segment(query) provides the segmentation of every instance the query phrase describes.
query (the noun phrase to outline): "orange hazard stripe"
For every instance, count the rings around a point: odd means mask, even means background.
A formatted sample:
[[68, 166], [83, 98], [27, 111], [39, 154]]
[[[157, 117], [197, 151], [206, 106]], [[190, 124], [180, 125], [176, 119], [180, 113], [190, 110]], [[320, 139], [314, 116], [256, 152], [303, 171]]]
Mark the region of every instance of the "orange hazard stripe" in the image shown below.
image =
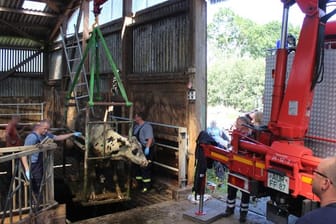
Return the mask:
[[242, 163], [252, 166], [253, 166], [253, 162], [252, 161], [242, 157], [238, 156], [235, 156], [234, 154], [233, 159], [234, 160], [235, 160]]
[[214, 152], [212, 152], [210, 153], [211, 157], [225, 161], [228, 161], [230, 159], [228, 157], [221, 154]]
[[256, 162], [256, 167], [261, 169], [265, 169], [265, 164], [264, 163]]
[[305, 176], [301, 176], [301, 181], [304, 183], [308, 184], [312, 184], [312, 178], [310, 177]]
[[[243, 163], [247, 165], [253, 166], [253, 161], [250, 160], [239, 156], [233, 156], [233, 160], [235, 160], [239, 162]], [[256, 162], [255, 166], [258, 168], [263, 169], [265, 169], [265, 164], [260, 162]]]
[[[216, 152], [210, 152], [210, 156], [215, 159], [218, 159], [226, 162], [229, 161], [229, 158], [226, 156]], [[233, 160], [235, 160], [239, 162], [243, 163], [250, 166], [253, 166], [253, 161], [247, 159], [239, 156], [234, 155], [233, 158]], [[255, 166], [260, 169], [265, 169], [265, 164], [260, 162], [256, 162]]]

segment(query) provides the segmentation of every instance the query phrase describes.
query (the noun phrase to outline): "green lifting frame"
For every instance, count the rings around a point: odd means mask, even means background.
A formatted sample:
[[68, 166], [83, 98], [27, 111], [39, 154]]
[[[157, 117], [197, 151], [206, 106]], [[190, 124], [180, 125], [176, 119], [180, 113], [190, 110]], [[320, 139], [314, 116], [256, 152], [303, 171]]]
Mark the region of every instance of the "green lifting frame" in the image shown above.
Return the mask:
[[120, 78], [119, 73], [110, 53], [105, 40], [103, 37], [102, 32], [97, 25], [93, 30], [89, 39], [82, 58], [77, 68], [73, 81], [69, 90], [67, 94], [67, 104], [70, 99], [73, 92], [78, 81], [79, 76], [82, 67], [86, 58], [89, 54], [91, 49], [90, 66], [90, 71], [89, 100], [88, 105], [92, 107], [94, 104], [94, 95], [95, 85], [99, 94], [100, 89], [99, 88], [99, 56], [99, 42], [100, 40], [104, 50], [109, 63], [112, 69], [112, 71], [117, 81], [118, 85], [121, 95], [125, 101], [126, 106], [131, 107], [133, 103], [129, 101], [124, 87]]

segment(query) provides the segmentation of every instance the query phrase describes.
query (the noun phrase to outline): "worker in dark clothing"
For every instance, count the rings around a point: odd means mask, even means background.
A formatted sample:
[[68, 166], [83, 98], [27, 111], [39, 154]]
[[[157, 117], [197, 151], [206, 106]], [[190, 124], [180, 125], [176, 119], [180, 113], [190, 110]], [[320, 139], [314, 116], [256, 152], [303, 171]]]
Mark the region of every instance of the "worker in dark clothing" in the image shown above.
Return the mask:
[[217, 146], [217, 142], [211, 137], [207, 131], [201, 131], [197, 138], [196, 142], [195, 157], [195, 165], [194, 184], [192, 190], [194, 192], [195, 200], [197, 200], [197, 195], [204, 195], [205, 191], [205, 186], [206, 172], [209, 165], [208, 163], [209, 163], [213, 162], [208, 160], [207, 159], [204, 154], [203, 148], [202, 148], [201, 144], [206, 144], [213, 145]]
[[[141, 143], [143, 151], [148, 161], [152, 160], [152, 158], [154, 139], [153, 130], [151, 124], [145, 121], [144, 118], [144, 113], [140, 112], [136, 113], [134, 119], [136, 124], [135, 125], [133, 131], [133, 135], [136, 136], [137, 140]], [[149, 163], [146, 167], [142, 167], [138, 165], [135, 165], [135, 178], [139, 187], [142, 188], [142, 192], [144, 193], [148, 191], [151, 187], [151, 163]]]
[[[235, 207], [236, 201], [236, 197], [238, 189], [229, 185], [228, 186], [227, 206], [225, 213], [224, 212], [223, 217], [228, 217], [232, 215], [233, 215]], [[240, 212], [240, 220], [239, 218], [240, 223], [242, 223], [246, 222], [246, 219], [248, 211], [250, 197], [249, 193], [247, 193], [243, 191], [241, 191], [242, 195], [241, 197]]]
[[[236, 202], [236, 198], [238, 189], [229, 185], [228, 186], [227, 207], [225, 212], [223, 215], [224, 217], [228, 217], [234, 214], [234, 211]], [[247, 126], [251, 125], [251, 121], [248, 117], [244, 116], [239, 116], [241, 117], [238, 117], [235, 124], [233, 128], [238, 131], [243, 135], [248, 136], [252, 134], [252, 130]], [[245, 192], [246, 191], [241, 191], [242, 194], [240, 208], [240, 220], [239, 218], [240, 223], [242, 223], [246, 222], [246, 219], [248, 211], [250, 197], [249, 193]]]
[[335, 223], [336, 203], [336, 185], [335, 187], [336, 179], [335, 175], [336, 171], [336, 157], [327, 157], [322, 160], [315, 170], [313, 170], [312, 191], [320, 200], [320, 207], [313, 210], [307, 213], [296, 221], [296, 224], [330, 224]]
[[[9, 162], [4, 162], [0, 163], [0, 210], [3, 211], [4, 211], [8, 193], [8, 191], [10, 187], [11, 177], [12, 179], [11, 170], [11, 161], [7, 161]], [[1, 141], [0, 148], [5, 146]], [[7, 155], [3, 153], [2, 154], [0, 149], [0, 151], [0, 156], [5, 155]]]

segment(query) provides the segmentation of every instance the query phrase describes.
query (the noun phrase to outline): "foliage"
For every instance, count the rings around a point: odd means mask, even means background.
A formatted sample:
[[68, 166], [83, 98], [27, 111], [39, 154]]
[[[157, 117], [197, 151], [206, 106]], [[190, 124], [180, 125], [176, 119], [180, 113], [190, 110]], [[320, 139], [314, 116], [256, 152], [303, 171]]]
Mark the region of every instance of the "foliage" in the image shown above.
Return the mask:
[[[208, 25], [208, 36], [210, 44], [214, 44], [217, 48], [221, 49], [225, 55], [229, 55], [246, 56], [256, 58], [265, 56], [265, 50], [276, 47], [276, 41], [280, 39], [281, 29], [281, 22], [275, 21], [262, 25], [256, 23], [249, 19], [243, 18], [235, 14], [231, 9], [223, 8], [214, 16], [213, 22]], [[297, 37], [299, 28], [290, 24], [288, 31]]]
[[205, 193], [210, 193], [214, 198], [222, 197], [227, 194], [227, 173], [225, 173], [225, 176], [223, 182], [218, 181], [218, 177], [217, 179], [216, 176], [214, 169], [207, 169], [206, 178], [207, 176], [207, 182], [215, 183], [217, 185], [215, 190], [216, 191], [212, 192], [207, 188], [207, 190], [208, 192]]
[[262, 58], [258, 59], [240, 58], [227, 58], [224, 63], [217, 63], [210, 67], [209, 70], [208, 85], [208, 103], [213, 106], [218, 104], [230, 106], [244, 111], [248, 111], [254, 109], [256, 105], [256, 101], [262, 97], [265, 68]]
[[[232, 106], [239, 110], [247, 111], [259, 106], [256, 102], [262, 99], [265, 71], [265, 57], [267, 49], [274, 49], [276, 45], [276, 41], [280, 39], [281, 29], [281, 23], [276, 21], [271, 22], [264, 25], [257, 24], [251, 20], [243, 18], [237, 15], [231, 9], [223, 8], [214, 16], [213, 22], [208, 25], [208, 47], [209, 51], [208, 56], [208, 101], [209, 105], [221, 105]], [[288, 29], [293, 35], [297, 37], [299, 28], [289, 25]]]

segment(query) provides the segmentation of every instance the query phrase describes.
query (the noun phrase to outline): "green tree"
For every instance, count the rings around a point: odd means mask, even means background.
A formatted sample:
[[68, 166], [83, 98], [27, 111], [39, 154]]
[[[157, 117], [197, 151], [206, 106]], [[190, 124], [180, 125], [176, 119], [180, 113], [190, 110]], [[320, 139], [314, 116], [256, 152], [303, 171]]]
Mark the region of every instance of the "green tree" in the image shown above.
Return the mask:
[[[260, 25], [248, 19], [243, 18], [237, 15], [231, 9], [223, 8], [215, 15], [213, 20], [208, 26], [208, 101], [209, 105], [225, 105], [234, 107], [239, 110], [246, 111], [250, 110], [258, 106], [256, 102], [262, 98], [264, 88], [265, 66], [265, 58], [267, 49], [274, 49], [276, 45], [276, 41], [280, 38], [281, 28], [281, 23], [276, 21], [271, 22], [264, 25]], [[297, 37], [300, 29], [289, 24], [289, 30], [293, 35]]]
[[226, 63], [216, 63], [212, 66], [209, 69], [208, 86], [208, 101], [209, 105], [223, 105], [232, 106], [243, 111], [248, 111], [253, 109], [257, 106], [256, 102], [262, 98], [265, 73], [265, 67], [263, 62], [263, 58], [256, 59], [246, 58], [232, 58], [230, 59], [226, 59]]
[[[225, 55], [249, 56], [255, 58], [264, 57], [267, 49], [275, 48], [276, 42], [280, 38], [281, 30], [281, 22], [275, 21], [262, 25], [256, 23], [249, 19], [244, 18], [234, 13], [231, 9], [224, 8], [214, 15], [213, 23], [212, 21], [208, 26], [208, 34], [209, 42], [218, 48], [222, 50]], [[288, 29], [294, 36], [298, 37], [299, 27], [295, 27], [290, 24]]]

